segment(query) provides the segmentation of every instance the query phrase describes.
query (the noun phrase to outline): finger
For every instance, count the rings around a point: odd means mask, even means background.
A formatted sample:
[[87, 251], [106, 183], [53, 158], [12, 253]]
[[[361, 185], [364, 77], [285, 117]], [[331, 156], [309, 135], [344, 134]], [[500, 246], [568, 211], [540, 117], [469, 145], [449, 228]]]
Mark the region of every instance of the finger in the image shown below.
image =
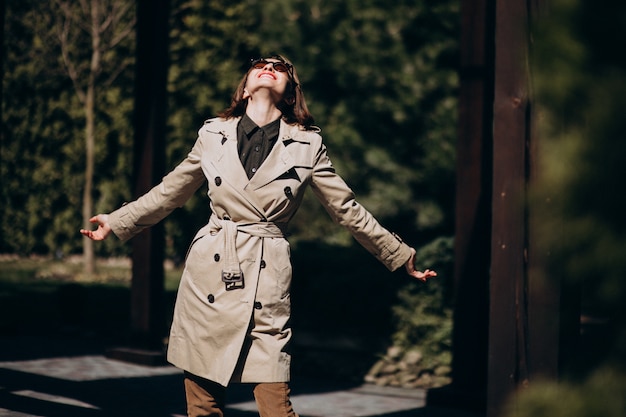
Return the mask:
[[94, 231], [82, 229], [80, 231], [81, 235], [82, 234], [86, 237], [87, 237], [93, 240], [103, 240], [102, 234], [97, 232], [99, 231]]
[[93, 239], [93, 232], [89, 230], [80, 229], [80, 233], [83, 235], [88, 238]]
[[428, 278], [432, 278], [438, 275], [437, 274], [436, 272], [431, 270], [425, 270], [424, 272], [420, 271], [413, 271], [415, 272], [410, 275], [417, 279], [423, 282], [426, 282]]

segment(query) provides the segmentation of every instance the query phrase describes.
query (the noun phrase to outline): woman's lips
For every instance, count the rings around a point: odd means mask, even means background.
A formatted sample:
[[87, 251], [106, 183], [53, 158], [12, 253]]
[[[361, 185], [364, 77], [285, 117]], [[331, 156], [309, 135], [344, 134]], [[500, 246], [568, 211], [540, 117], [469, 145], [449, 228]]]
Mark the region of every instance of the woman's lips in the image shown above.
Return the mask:
[[258, 76], [258, 78], [266, 77], [270, 77], [275, 80], [276, 78], [276, 77], [273, 73], [265, 71], [266, 72], [261, 72]]

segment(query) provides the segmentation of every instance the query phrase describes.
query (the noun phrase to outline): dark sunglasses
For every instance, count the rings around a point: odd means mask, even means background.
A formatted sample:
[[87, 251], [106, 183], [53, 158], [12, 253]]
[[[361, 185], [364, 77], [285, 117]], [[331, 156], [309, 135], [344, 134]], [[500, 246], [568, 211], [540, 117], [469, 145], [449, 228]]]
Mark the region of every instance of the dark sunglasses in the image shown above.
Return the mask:
[[256, 69], [260, 69], [264, 68], [267, 64], [271, 64], [275, 71], [282, 72], [287, 72], [291, 74], [292, 67], [293, 66], [285, 62], [279, 61], [268, 61], [265, 59], [251, 59], [251, 68]]

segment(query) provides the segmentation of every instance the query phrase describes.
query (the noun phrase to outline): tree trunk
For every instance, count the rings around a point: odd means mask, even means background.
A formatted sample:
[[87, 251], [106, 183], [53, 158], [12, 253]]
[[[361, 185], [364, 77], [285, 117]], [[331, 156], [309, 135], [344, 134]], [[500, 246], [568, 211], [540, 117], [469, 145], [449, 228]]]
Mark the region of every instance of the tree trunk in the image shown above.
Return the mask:
[[[94, 214], [93, 193], [93, 181], [95, 166], [95, 92], [97, 76], [101, 70], [101, 40], [99, 27], [100, 17], [100, 10], [98, 6], [98, 0], [91, 0], [92, 43], [92, 52], [88, 85], [87, 84], [84, 107], [86, 122], [85, 132], [86, 136], [85, 148], [86, 152], [85, 183], [83, 198], [83, 220], [86, 229], [92, 227], [89, 222], [90, 217]], [[94, 247], [92, 239], [84, 238], [83, 240], [84, 270], [86, 275], [92, 275], [96, 271], [95, 262]]]
[[[85, 130], [85, 156], [86, 160], [85, 173], [85, 181], [83, 199], [83, 222], [86, 229], [93, 227], [88, 220], [93, 214], [93, 199], [92, 195], [93, 191], [94, 162], [95, 134], [95, 95], [94, 86], [90, 85], [87, 90], [85, 106], [86, 125]], [[83, 241], [84, 269], [85, 274], [90, 275], [95, 273], [95, 258], [93, 241], [85, 237]]]

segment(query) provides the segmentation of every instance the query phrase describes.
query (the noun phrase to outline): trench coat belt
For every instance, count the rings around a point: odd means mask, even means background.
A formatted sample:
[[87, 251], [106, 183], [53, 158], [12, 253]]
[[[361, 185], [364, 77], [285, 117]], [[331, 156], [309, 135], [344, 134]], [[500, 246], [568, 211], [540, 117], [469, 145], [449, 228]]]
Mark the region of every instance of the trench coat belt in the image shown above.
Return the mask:
[[230, 220], [218, 218], [216, 215], [212, 214], [209, 220], [210, 232], [216, 232], [223, 229], [225, 237], [225, 256], [223, 272], [237, 274], [241, 274], [241, 270], [236, 248], [236, 238], [239, 231], [257, 237], [265, 238], [286, 237], [284, 231], [287, 225], [269, 222], [237, 223]]

